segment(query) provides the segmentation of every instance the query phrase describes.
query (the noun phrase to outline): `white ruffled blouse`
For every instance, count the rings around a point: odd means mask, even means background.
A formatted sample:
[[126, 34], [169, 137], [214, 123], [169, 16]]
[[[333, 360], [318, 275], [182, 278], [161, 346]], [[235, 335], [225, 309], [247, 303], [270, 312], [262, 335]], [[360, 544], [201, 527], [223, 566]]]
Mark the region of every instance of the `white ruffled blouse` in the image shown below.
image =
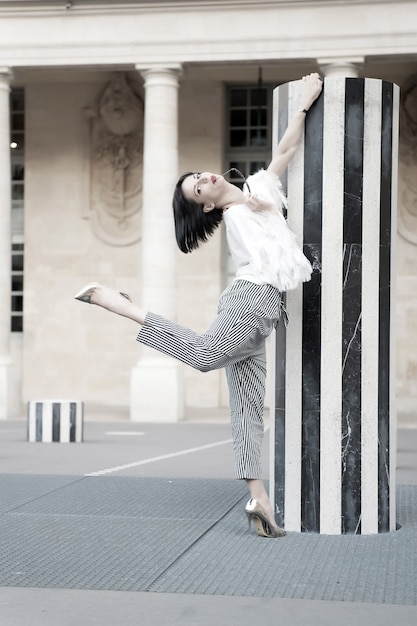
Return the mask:
[[242, 279], [259, 284], [269, 283], [281, 291], [293, 290], [302, 282], [310, 281], [312, 270], [311, 265], [298, 245], [294, 234], [289, 228], [282, 212], [282, 207], [288, 206], [278, 176], [265, 170], [261, 170], [248, 178], [248, 185], [252, 194], [274, 203], [276, 211], [253, 212], [246, 204], [233, 205], [223, 213], [228, 244], [236, 270], [236, 279]]

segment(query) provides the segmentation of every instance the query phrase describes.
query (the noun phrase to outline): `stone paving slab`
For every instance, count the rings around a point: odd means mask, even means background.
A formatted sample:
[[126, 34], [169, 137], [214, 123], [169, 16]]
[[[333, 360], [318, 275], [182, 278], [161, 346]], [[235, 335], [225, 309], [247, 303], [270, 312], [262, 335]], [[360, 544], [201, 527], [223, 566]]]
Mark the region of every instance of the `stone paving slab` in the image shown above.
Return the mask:
[[372, 626], [415, 626], [417, 622], [417, 607], [396, 605], [322, 601], [255, 597], [192, 595], [87, 590], [11, 588], [0, 588], [0, 612], [3, 623], [8, 626], [137, 626], [141, 624], [156, 624], [160, 626], [254, 626], [258, 624], [264, 626]]
[[58, 588], [134, 590], [144, 590], [194, 543], [211, 527], [211, 521], [195, 520], [190, 532], [185, 536], [178, 532], [178, 527], [168, 523], [167, 519], [151, 520], [113, 517], [109, 518], [49, 515], [22, 515], [10, 514], [0, 526], [2, 562], [0, 573], [0, 586], [13, 586]]
[[0, 514], [17, 508], [51, 492], [58, 490], [62, 487], [79, 480], [79, 477], [57, 476], [31, 476], [7, 474], [0, 474]]
[[[212, 520], [216, 521], [247, 493], [246, 487], [237, 481], [181, 479], [170, 479], [121, 477], [111, 477], [104, 476], [77, 478], [63, 482], [62, 487], [35, 498], [17, 508], [13, 507], [15, 513], [21, 515], [30, 515], [95, 516], [99, 518], [116, 517], [131, 517], [144, 520], [167, 519], [171, 520], [193, 519]], [[42, 482], [42, 476], [25, 478], [29, 485]], [[0, 483], [8, 483], [7, 474], [0, 477]]]
[[[18, 506], [9, 501], [10, 510], [0, 515], [0, 586], [42, 587], [127, 590], [144, 590], [225, 515], [246, 493], [246, 489], [234, 481], [210, 481], [154, 479], [124, 478], [86, 478], [64, 483], [61, 487], [49, 492], [51, 481], [46, 476], [44, 491], [39, 487], [44, 477], [26, 477], [29, 486], [36, 485], [38, 495]], [[13, 476], [2, 475], [0, 482], [0, 502], [3, 491], [10, 493], [9, 481], [16, 484]]]
[[[307, 533], [288, 533], [284, 539], [260, 541], [255, 534], [251, 537], [238, 532], [239, 514], [237, 507], [176, 562], [150, 587], [150, 591], [165, 592], [210, 594], [215, 595], [224, 593], [240, 596], [254, 596], [412, 605], [417, 605], [417, 527], [410, 521], [416, 519], [417, 495], [416, 488], [399, 487], [399, 518], [402, 528], [394, 533], [363, 536], [330, 536]], [[197, 552], [205, 555], [205, 561], [197, 559]], [[411, 498], [413, 502], [413, 511], [408, 509]], [[204, 576], [199, 572], [204, 565]]]
[[[243, 509], [246, 498], [246, 486], [240, 481], [221, 480], [102, 477], [68, 478], [60, 483], [47, 476], [21, 477], [27, 483], [25, 489], [13, 475], [1, 475], [0, 480], [0, 502], [4, 503], [0, 523], [0, 587], [25, 587], [157, 592], [199, 595], [305, 599], [417, 606], [417, 486], [398, 486], [398, 520], [401, 528], [394, 533], [366, 536], [332, 536], [292, 533], [279, 540], [263, 539], [249, 533]], [[16, 503], [9, 495], [16, 489]]]

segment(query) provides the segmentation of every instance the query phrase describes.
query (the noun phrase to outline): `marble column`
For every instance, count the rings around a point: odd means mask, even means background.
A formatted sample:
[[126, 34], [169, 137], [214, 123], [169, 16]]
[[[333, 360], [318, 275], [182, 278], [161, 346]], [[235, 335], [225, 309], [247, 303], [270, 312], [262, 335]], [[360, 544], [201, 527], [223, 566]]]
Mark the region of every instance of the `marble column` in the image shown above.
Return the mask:
[[[144, 79], [145, 95], [142, 226], [141, 255], [141, 303], [144, 308], [176, 320], [176, 266], [177, 250], [175, 241], [172, 208], [172, 197], [175, 184], [178, 178], [178, 95], [180, 66], [141, 68], [137, 67]], [[139, 361], [132, 371], [131, 382], [131, 421], [159, 421], [168, 422], [177, 421], [183, 417], [183, 392], [182, 367], [178, 362], [142, 346]]]
[[7, 419], [9, 411], [9, 373], [11, 361], [10, 346], [11, 291], [11, 175], [10, 152], [10, 106], [9, 102], [11, 74], [7, 68], [0, 68], [0, 211], [1, 215], [0, 224], [0, 326], [0, 419]]
[[[313, 267], [312, 281], [285, 295], [291, 324], [277, 331], [275, 405], [273, 409], [272, 494], [279, 521], [287, 530], [320, 532], [324, 534], [377, 533], [395, 530], [395, 457], [396, 449], [394, 317], [394, 249], [396, 226], [399, 88], [380, 79], [342, 78], [324, 78], [323, 93], [307, 115], [304, 135], [298, 151], [289, 168], [286, 183], [289, 203], [288, 220]], [[289, 118], [299, 105], [299, 81], [280, 86], [275, 91], [275, 136], [277, 141], [284, 131]]]

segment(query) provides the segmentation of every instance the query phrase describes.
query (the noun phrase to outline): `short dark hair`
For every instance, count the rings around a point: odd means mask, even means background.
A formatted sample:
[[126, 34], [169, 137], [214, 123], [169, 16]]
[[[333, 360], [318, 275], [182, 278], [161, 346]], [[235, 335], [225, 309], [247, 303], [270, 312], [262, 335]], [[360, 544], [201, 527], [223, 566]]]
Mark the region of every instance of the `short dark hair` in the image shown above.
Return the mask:
[[216, 208], [206, 213], [203, 209], [205, 205], [185, 198], [182, 188], [182, 183], [188, 176], [193, 175], [193, 172], [187, 172], [180, 177], [176, 185], [172, 202], [174, 215], [175, 229], [175, 235], [178, 246], [182, 252], [188, 253], [199, 247], [201, 243], [207, 241], [221, 222], [223, 218], [223, 210]]

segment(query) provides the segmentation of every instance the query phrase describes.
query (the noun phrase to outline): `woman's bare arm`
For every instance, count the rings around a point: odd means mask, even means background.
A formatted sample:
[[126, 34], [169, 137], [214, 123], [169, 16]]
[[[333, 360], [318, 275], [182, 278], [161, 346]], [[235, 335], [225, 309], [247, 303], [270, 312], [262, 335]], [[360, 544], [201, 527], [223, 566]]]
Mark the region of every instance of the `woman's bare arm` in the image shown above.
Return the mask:
[[[300, 110], [294, 115], [276, 149], [268, 169], [279, 176], [283, 174], [295, 153], [304, 128], [306, 114]], [[302, 90], [300, 102], [300, 109], [304, 109], [308, 111], [313, 103], [319, 96], [322, 90], [323, 83], [318, 73], [314, 73], [303, 77], [302, 82]]]

